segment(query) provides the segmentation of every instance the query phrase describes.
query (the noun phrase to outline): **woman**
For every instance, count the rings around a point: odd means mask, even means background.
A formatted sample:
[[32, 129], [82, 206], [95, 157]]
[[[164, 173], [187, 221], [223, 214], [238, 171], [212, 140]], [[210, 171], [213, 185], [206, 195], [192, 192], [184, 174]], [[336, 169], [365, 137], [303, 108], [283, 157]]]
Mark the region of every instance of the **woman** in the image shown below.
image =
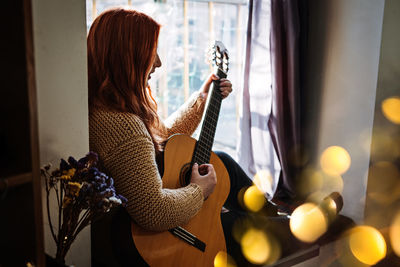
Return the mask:
[[[163, 189], [156, 162], [156, 154], [162, 151], [161, 143], [169, 136], [176, 133], [192, 134], [200, 122], [209, 88], [213, 79], [217, 79], [216, 75], [211, 75], [198, 93], [194, 94], [186, 105], [165, 125], [159, 118], [156, 112], [156, 106], [147, 83], [155, 69], [161, 66], [161, 62], [156, 52], [160, 25], [144, 14], [132, 10], [114, 9], [102, 14], [94, 21], [88, 36], [89, 94], [90, 116], [90, 148], [98, 153], [106, 169], [115, 179], [116, 189], [128, 199], [127, 209], [132, 218], [141, 226], [150, 230], [166, 230], [181, 224], [185, 224], [201, 208], [203, 201], [212, 191], [216, 183], [216, 176], [212, 165], [206, 164], [199, 167], [206, 172], [200, 176], [197, 164], [193, 167], [191, 182], [188, 186], [174, 190]], [[222, 94], [226, 97], [232, 90], [232, 84], [227, 80], [222, 78], [220, 82]]]
[[[88, 37], [89, 109], [90, 149], [98, 153], [105, 169], [114, 178], [117, 191], [128, 199], [127, 210], [131, 218], [143, 228], [157, 231], [169, 229], [186, 223], [201, 209], [203, 202], [212, 192], [216, 184], [216, 175], [212, 165], [206, 164], [200, 166], [194, 165], [192, 170], [190, 185], [177, 189], [163, 189], [155, 156], [162, 152], [162, 144], [168, 136], [176, 133], [193, 134], [202, 117], [208, 92], [212, 81], [219, 79], [221, 94], [226, 98], [232, 91], [232, 85], [229, 80], [210, 75], [198, 92], [193, 94], [189, 100], [171, 117], [163, 124], [156, 112], [156, 103], [152, 97], [148, 82], [156, 68], [161, 67], [161, 61], [156, 52], [160, 25], [147, 15], [133, 10], [113, 9], [103, 13], [93, 22]], [[251, 181], [231, 158], [225, 154], [218, 153], [228, 170], [231, 181], [231, 191], [225, 206], [231, 209], [241, 210], [237, 200], [237, 194], [242, 187], [251, 186]]]

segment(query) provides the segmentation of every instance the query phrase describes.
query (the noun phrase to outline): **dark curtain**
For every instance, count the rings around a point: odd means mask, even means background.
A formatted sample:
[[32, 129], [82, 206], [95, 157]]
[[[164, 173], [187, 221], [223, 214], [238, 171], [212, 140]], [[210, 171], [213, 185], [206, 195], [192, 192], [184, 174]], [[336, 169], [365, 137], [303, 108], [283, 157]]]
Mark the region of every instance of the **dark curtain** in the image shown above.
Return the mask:
[[268, 123], [270, 133], [281, 164], [282, 169], [275, 197], [279, 199], [292, 199], [296, 197], [295, 180], [302, 161], [302, 151], [301, 147], [302, 141], [302, 91], [303, 77], [302, 72], [305, 68], [305, 62], [304, 58], [306, 42], [306, 21], [307, 16], [306, 1], [298, 0], [271, 0], [271, 30], [270, 39], [271, 59], [272, 81], [272, 108], [270, 117]]

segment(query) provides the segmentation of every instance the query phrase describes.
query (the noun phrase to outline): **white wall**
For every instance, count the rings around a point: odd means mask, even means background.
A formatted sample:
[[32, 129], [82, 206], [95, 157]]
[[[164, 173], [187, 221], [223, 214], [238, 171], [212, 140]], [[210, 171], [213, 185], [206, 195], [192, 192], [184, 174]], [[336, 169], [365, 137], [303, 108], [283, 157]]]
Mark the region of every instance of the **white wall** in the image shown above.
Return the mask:
[[341, 213], [350, 217], [357, 222], [363, 221], [372, 129], [373, 123], [381, 39], [384, 4], [384, 0], [309, 0], [310, 23], [308, 61], [307, 91], [319, 96], [315, 106], [309, 107], [309, 120], [317, 120], [315, 124], [317, 135], [315, 139], [315, 151], [318, 156], [326, 148], [333, 145], [343, 146], [349, 153], [352, 160], [350, 169], [343, 175], [344, 187], [343, 193], [344, 201], [344, 206]]
[[[85, 155], [89, 150], [88, 141], [87, 72], [86, 39], [86, 16], [85, 1], [79, 0], [39, 0], [32, 1], [35, 60], [35, 65], [38, 99], [38, 112], [39, 134], [41, 165], [50, 162], [54, 165], [59, 163], [60, 158], [66, 158], [71, 155], [78, 158]], [[80, 267], [90, 266], [90, 229], [86, 228], [78, 237], [73, 244], [66, 259], [67, 264], [73, 264]], [[44, 208], [45, 247], [48, 254], [55, 256], [55, 244], [50, 235], [46, 214], [45, 205]], [[43, 197], [47, 194], [43, 192]]]

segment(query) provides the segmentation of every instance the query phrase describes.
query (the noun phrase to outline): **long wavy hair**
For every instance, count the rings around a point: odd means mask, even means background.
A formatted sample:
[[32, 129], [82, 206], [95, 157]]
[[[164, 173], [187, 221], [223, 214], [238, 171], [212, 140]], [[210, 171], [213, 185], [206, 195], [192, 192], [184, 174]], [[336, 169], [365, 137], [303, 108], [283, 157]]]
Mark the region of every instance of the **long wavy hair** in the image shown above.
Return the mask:
[[151, 135], [157, 153], [160, 148], [153, 132], [159, 125], [159, 118], [156, 111], [156, 104], [147, 85], [147, 78], [153, 64], [156, 54], [160, 25], [150, 17], [138, 11], [120, 8], [106, 10], [95, 19], [91, 27], [87, 38], [88, 66], [89, 109], [100, 108], [113, 111], [134, 113], [139, 116], [143, 121]]

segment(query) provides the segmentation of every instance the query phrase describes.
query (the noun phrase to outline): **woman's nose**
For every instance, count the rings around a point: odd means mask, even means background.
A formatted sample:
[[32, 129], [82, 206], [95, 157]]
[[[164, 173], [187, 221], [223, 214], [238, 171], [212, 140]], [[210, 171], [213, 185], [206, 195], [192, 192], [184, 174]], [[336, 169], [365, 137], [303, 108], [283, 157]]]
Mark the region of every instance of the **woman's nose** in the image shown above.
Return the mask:
[[161, 67], [162, 65], [162, 63], [158, 54], [156, 54], [156, 56], [155, 65], [154, 63], [155, 67]]

